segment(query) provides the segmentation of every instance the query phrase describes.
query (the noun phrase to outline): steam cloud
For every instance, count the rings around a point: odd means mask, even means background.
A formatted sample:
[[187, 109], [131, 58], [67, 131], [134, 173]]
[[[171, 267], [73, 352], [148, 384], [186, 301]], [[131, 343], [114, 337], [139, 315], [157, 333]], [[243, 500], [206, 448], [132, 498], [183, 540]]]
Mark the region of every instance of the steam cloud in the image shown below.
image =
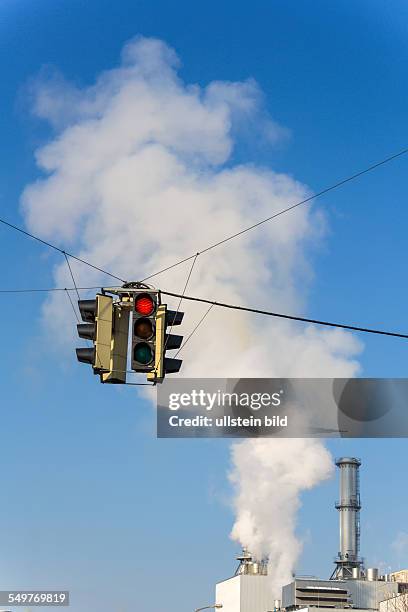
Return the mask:
[[280, 598], [281, 586], [290, 582], [295, 563], [302, 549], [302, 543], [296, 535], [296, 517], [300, 504], [300, 492], [311, 488], [332, 475], [333, 465], [330, 454], [320, 441], [311, 439], [302, 439], [290, 440], [280, 439], [272, 440], [248, 440], [232, 446], [232, 456], [234, 468], [230, 478], [236, 487], [235, 507], [236, 519], [231, 536], [246, 546], [257, 559], [269, 558], [269, 563], [271, 578], [271, 589], [274, 597]]
[[[36, 152], [37, 163], [44, 176], [26, 188], [21, 199], [28, 228], [42, 237], [57, 242], [84, 258], [131, 281], [143, 278], [311, 194], [307, 188], [289, 176], [250, 164], [233, 165], [233, 153], [243, 129], [267, 138], [272, 145], [287, 133], [265, 115], [261, 91], [255, 82], [212, 82], [204, 88], [183, 83], [178, 74], [179, 61], [174, 51], [159, 40], [138, 38], [125, 45], [120, 66], [100, 75], [94, 85], [80, 89], [57, 75], [42, 76], [33, 87], [33, 113], [50, 123], [54, 131], [50, 141]], [[325, 330], [213, 308], [201, 330], [191, 340], [183, 353], [185, 376], [279, 376], [354, 376], [359, 368], [355, 356], [361, 347], [351, 335], [339, 330]], [[318, 441], [284, 440], [236, 443], [232, 449], [232, 476], [236, 489], [236, 521], [231, 535], [258, 555], [271, 555], [275, 586], [289, 579], [301, 549], [295, 530], [300, 491], [312, 487], [330, 474], [330, 456]], [[304, 308], [306, 287], [312, 276], [308, 255], [324, 233], [324, 216], [307, 205], [198, 258], [186, 293], [214, 299], [296, 313]], [[54, 341], [66, 327], [71, 308], [64, 294], [51, 296], [43, 308], [54, 325]], [[154, 279], [160, 288], [181, 292], [191, 265], [190, 261]], [[79, 286], [115, 282], [73, 261], [72, 266]], [[185, 320], [184, 335], [193, 329], [207, 307], [184, 301]], [[56, 286], [72, 285], [64, 262], [54, 269]], [[70, 351], [75, 331], [72, 325], [72, 338], [60, 337]]]

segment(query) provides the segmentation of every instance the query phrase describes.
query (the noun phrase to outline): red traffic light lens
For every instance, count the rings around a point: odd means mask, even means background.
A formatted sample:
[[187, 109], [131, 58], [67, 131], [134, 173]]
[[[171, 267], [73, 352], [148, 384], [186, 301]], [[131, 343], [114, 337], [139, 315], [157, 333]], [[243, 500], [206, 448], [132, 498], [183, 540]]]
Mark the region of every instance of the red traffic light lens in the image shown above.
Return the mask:
[[151, 320], [147, 318], [142, 317], [137, 319], [134, 325], [134, 335], [140, 338], [147, 340], [152, 337], [154, 332], [154, 328]]
[[155, 302], [153, 298], [148, 294], [139, 294], [135, 299], [134, 307], [136, 312], [142, 315], [149, 316], [154, 312], [155, 308]]

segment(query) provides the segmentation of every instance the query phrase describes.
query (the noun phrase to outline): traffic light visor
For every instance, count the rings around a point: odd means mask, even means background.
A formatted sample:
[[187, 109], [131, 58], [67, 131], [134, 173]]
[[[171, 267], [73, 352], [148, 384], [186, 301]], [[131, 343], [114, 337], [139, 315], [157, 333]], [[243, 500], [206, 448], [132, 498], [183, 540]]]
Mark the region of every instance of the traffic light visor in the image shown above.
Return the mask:
[[86, 322], [91, 322], [95, 320], [95, 318], [97, 307], [97, 299], [91, 300], [79, 300], [78, 305], [82, 320]]
[[79, 362], [85, 363], [93, 365], [95, 358], [95, 348], [77, 348], [76, 351], [77, 358]]
[[83, 323], [77, 325], [77, 329], [79, 337], [84, 339], [93, 340], [95, 339], [96, 324], [94, 323]]

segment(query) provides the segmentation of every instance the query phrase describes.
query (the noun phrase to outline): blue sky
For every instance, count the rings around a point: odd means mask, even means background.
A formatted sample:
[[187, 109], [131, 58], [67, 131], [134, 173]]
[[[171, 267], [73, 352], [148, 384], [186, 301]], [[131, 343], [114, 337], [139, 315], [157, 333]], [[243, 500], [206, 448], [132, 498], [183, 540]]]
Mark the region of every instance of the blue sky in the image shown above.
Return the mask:
[[[227, 539], [233, 518], [228, 503], [228, 445], [220, 441], [156, 441], [153, 410], [129, 388], [120, 391], [99, 386], [83, 366], [57, 359], [44, 342], [40, 316], [42, 295], [1, 295], [3, 354], [0, 379], [3, 414], [3, 459], [0, 470], [4, 493], [0, 511], [0, 588], [64, 586], [76, 594], [75, 612], [91, 609], [126, 611], [137, 607], [147, 612], [188, 610], [212, 600], [214, 582], [233, 572], [236, 546]], [[233, 162], [252, 162], [290, 174], [316, 191], [406, 146], [406, 113], [408, 97], [406, 70], [408, 51], [403, 27], [408, 10], [404, 2], [344, 1], [336, 3], [299, 1], [199, 3], [135, 2], [21, 0], [0, 5], [1, 140], [3, 153], [0, 171], [0, 215], [21, 226], [19, 198], [24, 187], [37, 176], [33, 151], [50, 136], [47, 127], [31, 116], [27, 84], [45, 66], [54, 66], [80, 86], [92, 83], [98, 73], [115, 65], [124, 43], [137, 34], [158, 37], [174, 47], [182, 60], [181, 76], [185, 81], [205, 85], [208, 81], [255, 79], [261, 87], [270, 116], [290, 131], [290, 138], [275, 148], [249, 137], [238, 142]], [[320, 205], [327, 213], [329, 232], [314, 259], [314, 281], [309, 291], [308, 316], [406, 331], [406, 298], [407, 159], [402, 158], [323, 198]], [[353, 453], [363, 458], [362, 486], [364, 503], [362, 549], [370, 563], [404, 564], [390, 544], [404, 528], [407, 497], [399, 484], [405, 480], [406, 440], [331, 442], [334, 454]], [[298, 528], [307, 535], [299, 572], [328, 575], [337, 549], [336, 482], [330, 482], [306, 494]], [[45, 287], [53, 285], [52, 270], [59, 256], [1, 227], [2, 288]], [[366, 338], [361, 362], [365, 376], [407, 376], [407, 345], [402, 339]]]

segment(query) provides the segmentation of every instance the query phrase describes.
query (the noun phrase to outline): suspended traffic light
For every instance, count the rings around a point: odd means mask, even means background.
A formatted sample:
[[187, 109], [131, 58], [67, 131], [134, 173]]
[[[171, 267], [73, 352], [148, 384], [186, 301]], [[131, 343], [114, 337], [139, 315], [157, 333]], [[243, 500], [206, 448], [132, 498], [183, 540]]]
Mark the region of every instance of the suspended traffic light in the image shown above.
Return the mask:
[[107, 295], [97, 294], [94, 300], [79, 300], [78, 305], [81, 316], [84, 323], [78, 324], [77, 327], [79, 337], [92, 342], [92, 346], [85, 348], [80, 348], [76, 349], [77, 358], [80, 362], [90, 364], [96, 374], [104, 372], [109, 372], [110, 366], [112, 334], [113, 312], [113, 299]]
[[134, 371], [139, 372], [152, 372], [155, 368], [156, 346], [156, 316], [159, 300], [157, 291], [141, 292], [134, 293], [133, 304], [132, 345], [131, 366]]
[[[104, 294], [97, 294], [94, 300], [79, 300], [78, 305], [83, 322], [77, 325], [78, 333], [80, 337], [92, 343], [92, 346], [76, 349], [77, 358], [81, 362], [90, 364], [95, 374], [99, 374], [102, 383], [125, 383], [126, 381], [130, 309], [132, 311], [132, 320], [131, 367], [133, 371], [147, 374], [147, 379], [153, 382], [162, 382], [166, 374], [179, 372], [182, 363], [180, 359], [166, 357], [166, 351], [180, 348], [184, 337], [170, 333], [172, 326], [181, 324], [185, 313], [167, 310], [167, 306], [160, 304], [160, 292], [156, 290], [134, 289], [130, 292], [115, 292], [120, 298], [114, 303], [113, 298]], [[113, 292], [112, 288], [105, 291]]]

